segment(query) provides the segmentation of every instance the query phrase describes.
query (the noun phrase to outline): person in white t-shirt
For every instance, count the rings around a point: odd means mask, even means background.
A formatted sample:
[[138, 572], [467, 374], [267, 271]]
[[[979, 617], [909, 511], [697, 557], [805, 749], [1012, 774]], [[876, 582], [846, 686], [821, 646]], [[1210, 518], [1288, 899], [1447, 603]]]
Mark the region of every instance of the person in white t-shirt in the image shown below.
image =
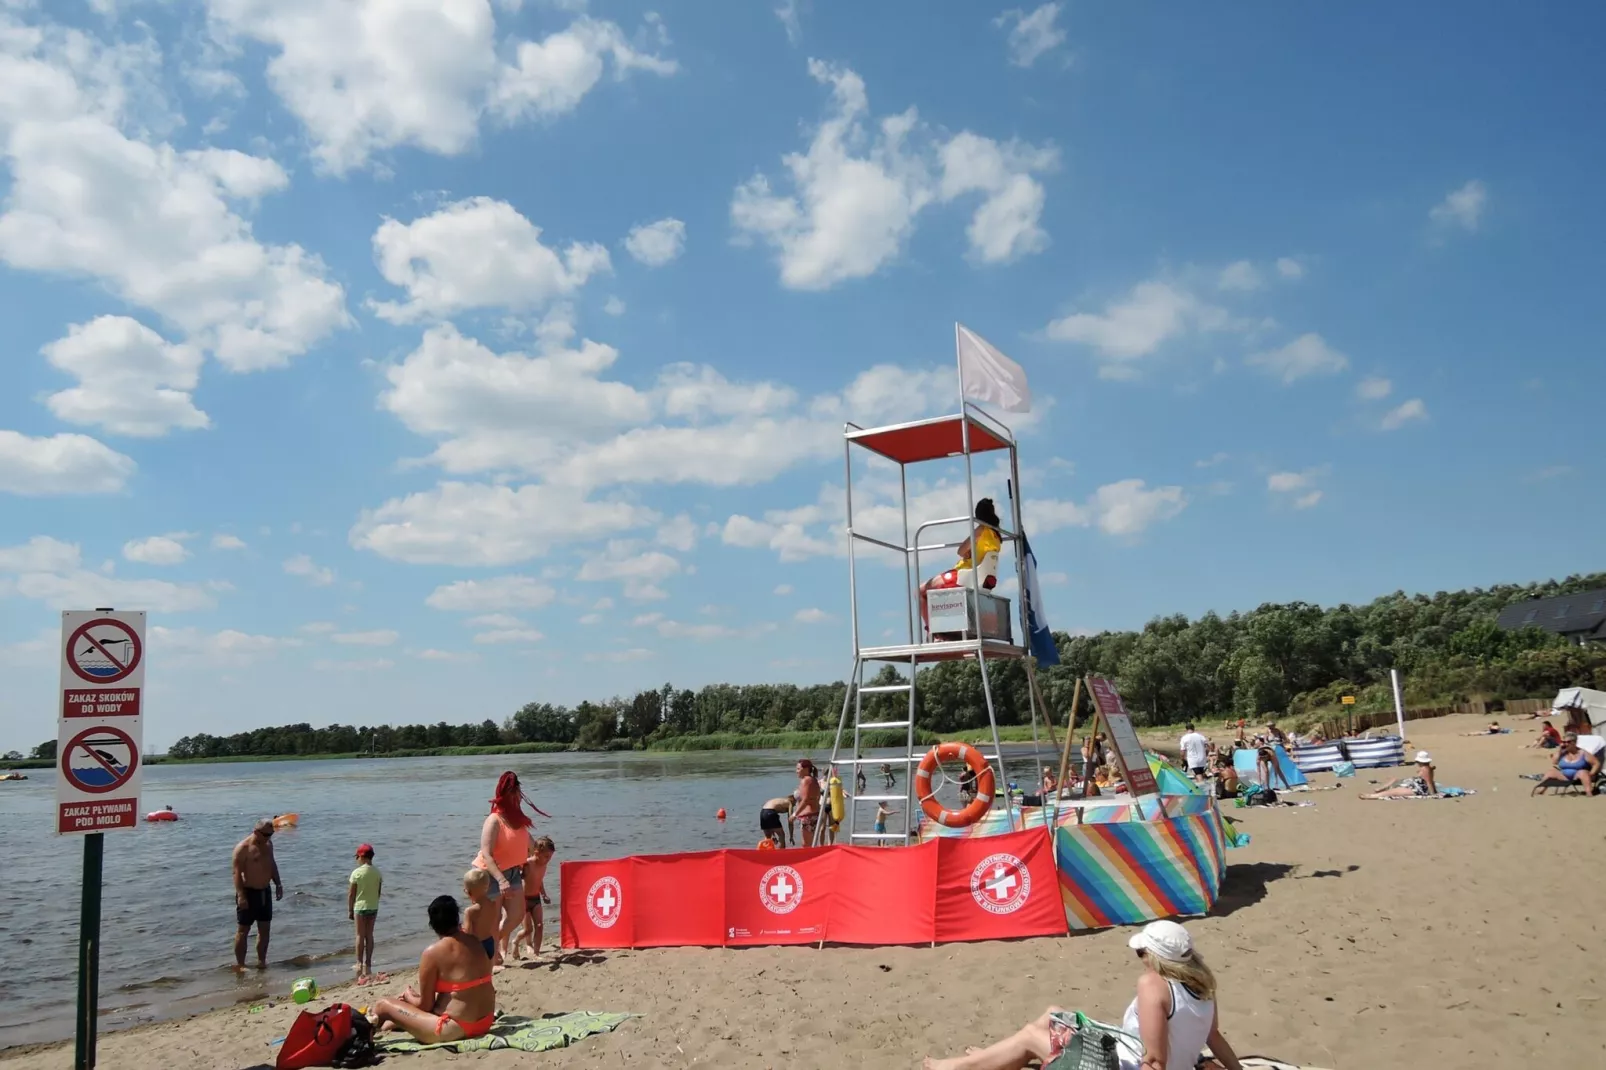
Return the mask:
[[1209, 741], [1204, 735], [1196, 731], [1194, 723], [1186, 724], [1186, 731], [1180, 740], [1180, 745], [1189, 774], [1195, 779], [1200, 779], [1205, 775], [1207, 767]]

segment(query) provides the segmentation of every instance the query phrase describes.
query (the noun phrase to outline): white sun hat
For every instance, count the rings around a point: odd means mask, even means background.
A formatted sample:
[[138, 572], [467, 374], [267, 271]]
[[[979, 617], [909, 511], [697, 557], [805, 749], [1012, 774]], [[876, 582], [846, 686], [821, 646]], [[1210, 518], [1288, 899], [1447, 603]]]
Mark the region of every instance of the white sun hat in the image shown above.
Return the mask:
[[1128, 946], [1133, 949], [1148, 952], [1168, 961], [1185, 961], [1192, 952], [1192, 939], [1185, 927], [1176, 922], [1163, 920], [1150, 923], [1129, 939]]
[[1417, 764], [1432, 764], [1432, 759], [1430, 753], [1425, 750], [1419, 750], [1414, 757]]

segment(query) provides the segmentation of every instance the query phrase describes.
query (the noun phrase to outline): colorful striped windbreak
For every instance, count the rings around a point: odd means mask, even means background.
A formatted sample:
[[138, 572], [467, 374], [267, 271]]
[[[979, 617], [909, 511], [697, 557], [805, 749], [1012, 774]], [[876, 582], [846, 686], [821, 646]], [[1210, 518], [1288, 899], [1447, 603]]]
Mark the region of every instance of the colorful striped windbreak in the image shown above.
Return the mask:
[[1139, 923], [1166, 917], [1206, 913], [1215, 903], [1224, 871], [1225, 843], [1221, 823], [1213, 811], [1157, 820], [1058, 826], [1055, 831], [1056, 864], [1068, 922], [1073, 930]]

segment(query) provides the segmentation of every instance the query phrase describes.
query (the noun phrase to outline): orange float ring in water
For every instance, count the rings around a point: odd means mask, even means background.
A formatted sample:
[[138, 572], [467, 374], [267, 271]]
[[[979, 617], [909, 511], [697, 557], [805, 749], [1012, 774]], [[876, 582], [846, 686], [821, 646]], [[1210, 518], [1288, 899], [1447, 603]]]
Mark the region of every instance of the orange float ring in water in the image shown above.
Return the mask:
[[272, 823], [275, 829], [285, 829], [298, 827], [299, 816], [296, 812], [286, 814], [277, 815], [272, 819]]
[[[915, 774], [915, 792], [925, 815], [933, 821], [948, 827], [959, 828], [974, 824], [985, 814], [992, 804], [995, 787], [994, 771], [977, 749], [961, 742], [944, 742], [935, 746], [923, 757]], [[976, 777], [977, 795], [967, 806], [957, 811], [944, 808], [936, 798], [931, 779], [941, 760], [962, 760]]]

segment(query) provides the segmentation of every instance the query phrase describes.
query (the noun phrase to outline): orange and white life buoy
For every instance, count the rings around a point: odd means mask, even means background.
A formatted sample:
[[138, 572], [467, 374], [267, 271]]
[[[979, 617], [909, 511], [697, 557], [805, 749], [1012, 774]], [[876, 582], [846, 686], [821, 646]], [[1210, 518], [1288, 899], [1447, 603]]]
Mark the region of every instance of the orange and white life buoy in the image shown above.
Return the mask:
[[[978, 821], [991, 806], [995, 788], [994, 772], [978, 749], [961, 742], [944, 742], [935, 746], [923, 757], [915, 774], [915, 791], [923, 811], [931, 820], [948, 827], [966, 827]], [[931, 780], [941, 760], [957, 759], [963, 761], [975, 776], [977, 793], [975, 798], [961, 810], [948, 810], [936, 799]]]

